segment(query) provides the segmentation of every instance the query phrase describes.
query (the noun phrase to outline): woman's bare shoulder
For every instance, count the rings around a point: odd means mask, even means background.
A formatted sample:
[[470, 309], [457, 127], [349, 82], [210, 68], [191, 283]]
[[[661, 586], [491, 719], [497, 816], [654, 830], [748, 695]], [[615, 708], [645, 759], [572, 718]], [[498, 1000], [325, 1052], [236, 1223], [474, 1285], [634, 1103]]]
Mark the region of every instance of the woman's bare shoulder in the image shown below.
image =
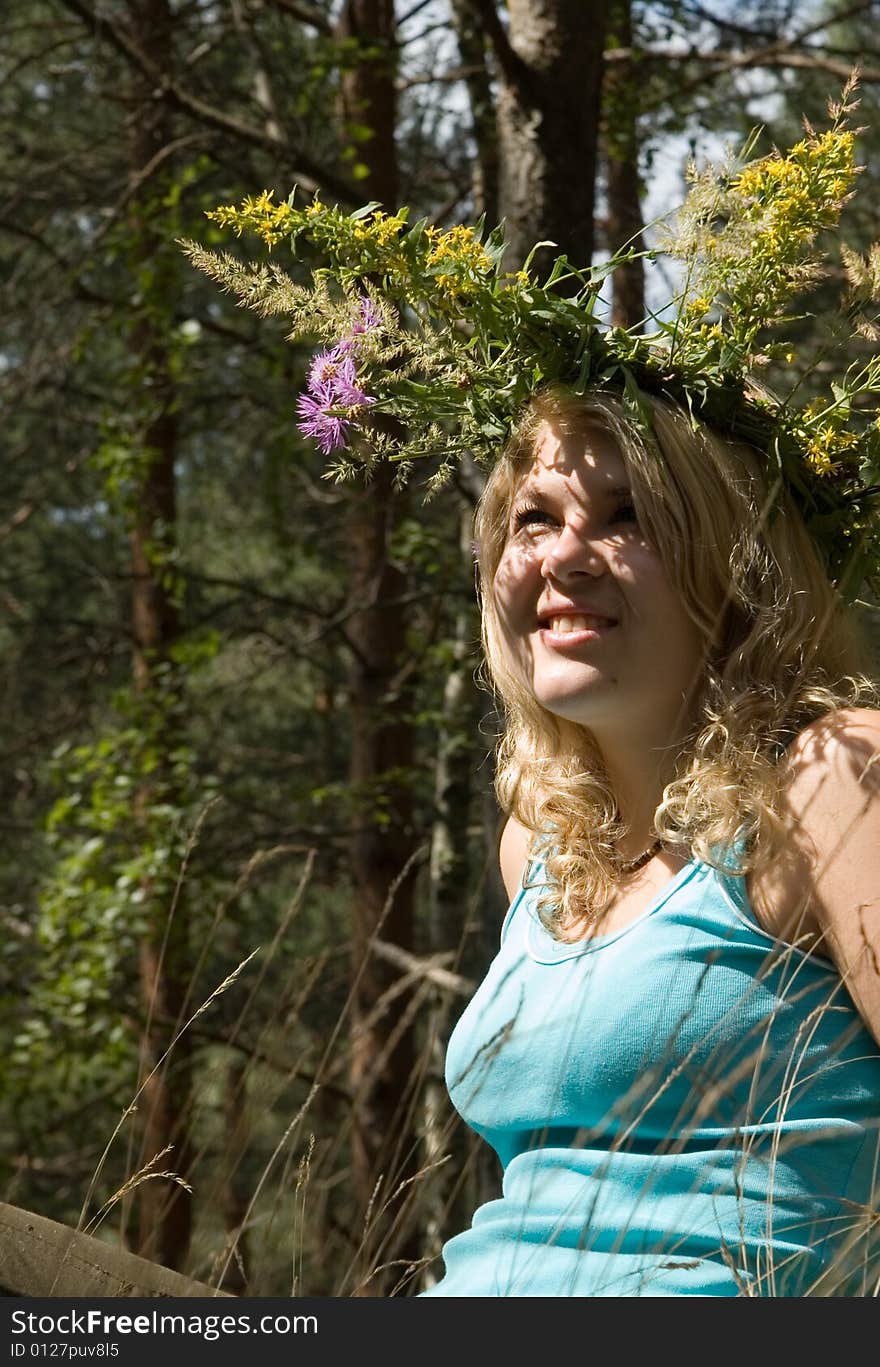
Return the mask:
[[533, 833], [514, 818], [508, 816], [500, 837], [499, 856], [502, 877], [508, 896], [512, 900], [520, 888]]
[[[826, 771], [824, 777], [861, 782], [870, 774], [871, 762], [880, 748], [880, 709], [864, 707], [851, 707], [830, 712], [815, 720], [798, 733], [786, 751], [786, 766], [789, 784], [802, 779], [814, 764]], [[863, 775], [861, 760], [868, 766]]]
[[880, 710], [868, 708], [846, 708], [824, 715], [808, 725], [790, 742], [780, 767], [780, 813], [785, 830], [787, 847], [799, 853], [798, 865], [814, 880], [837, 846], [863, 827], [880, 819]]
[[880, 1040], [880, 709], [846, 708], [824, 715], [802, 730], [788, 748], [782, 768], [781, 814], [785, 828], [784, 848], [772, 867], [755, 880], [756, 911], [789, 920], [782, 938], [792, 939], [791, 927], [799, 914], [805, 933], [815, 935], [821, 951], [835, 962], [874, 1037]]

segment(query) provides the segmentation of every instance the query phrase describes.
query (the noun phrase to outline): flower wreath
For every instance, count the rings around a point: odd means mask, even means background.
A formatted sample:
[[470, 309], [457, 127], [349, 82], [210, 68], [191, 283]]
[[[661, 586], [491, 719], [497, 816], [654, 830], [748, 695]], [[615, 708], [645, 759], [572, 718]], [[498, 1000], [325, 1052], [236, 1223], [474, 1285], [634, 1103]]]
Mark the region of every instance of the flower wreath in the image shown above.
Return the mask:
[[[829, 386], [803, 403], [807, 371], [796, 370], [788, 393], [776, 396], [759, 384], [761, 368], [796, 361], [792, 342], [778, 334], [808, 316], [809, 294], [826, 273], [816, 238], [835, 226], [856, 182], [853, 79], [829, 110], [830, 126], [822, 133], [805, 124], [805, 137], [791, 149], [751, 159], [754, 140], [739, 159], [689, 172], [690, 189], [678, 212], [667, 221], [659, 246], [644, 253], [627, 247], [601, 266], [582, 271], [558, 256], [542, 284], [532, 266], [539, 242], [518, 272], [505, 271], [502, 229], [486, 233], [484, 223], [443, 229], [425, 219], [410, 224], [405, 207], [392, 215], [373, 202], [350, 214], [316, 199], [300, 208], [268, 191], [207, 213], [219, 227], [255, 234], [270, 251], [284, 238], [305, 267], [307, 284], [292, 278], [272, 260], [249, 263], [188, 241], [182, 244], [192, 262], [261, 316], [284, 315], [292, 321], [289, 340], [322, 342], [298, 401], [298, 426], [330, 459], [328, 474], [341, 478], [381, 457], [398, 463], [402, 480], [419, 457], [443, 455], [428, 490], [438, 487], [466, 453], [485, 466], [494, 462], [530, 394], [551, 383], [577, 392], [606, 385], [619, 392], [635, 420], [651, 428], [645, 393], [666, 394], [723, 434], [752, 443], [793, 493], [841, 591], [850, 600], [864, 583], [876, 589], [880, 558], [876, 497], [880, 491], [880, 356], [873, 351], [854, 360]], [[677, 297], [647, 320], [651, 330], [605, 327], [597, 315], [602, 284], [619, 265], [640, 255], [682, 262], [682, 284]], [[834, 318], [822, 317], [829, 334], [825, 349], [880, 339], [880, 242], [865, 255], [840, 247], [848, 285]]]

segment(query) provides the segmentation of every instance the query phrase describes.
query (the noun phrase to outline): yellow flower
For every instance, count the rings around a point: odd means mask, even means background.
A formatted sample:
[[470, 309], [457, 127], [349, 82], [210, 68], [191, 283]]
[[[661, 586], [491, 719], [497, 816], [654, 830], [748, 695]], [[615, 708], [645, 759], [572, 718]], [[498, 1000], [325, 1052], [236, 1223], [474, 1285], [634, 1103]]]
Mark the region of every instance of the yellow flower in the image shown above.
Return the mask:
[[270, 248], [285, 235], [292, 212], [287, 203], [273, 204], [274, 191], [264, 189], [258, 196], [245, 196], [240, 209], [230, 206], [220, 206], [215, 210], [207, 212], [206, 216], [224, 227], [231, 227], [239, 237], [247, 229], [262, 239]]
[[757, 194], [764, 184], [763, 177], [758, 166], [745, 167], [733, 181], [733, 188], [738, 190], [744, 195], [752, 195]]
[[814, 435], [807, 446], [806, 459], [808, 466], [819, 476], [832, 476], [840, 467], [840, 458], [859, 442], [855, 433], [840, 430], [827, 421]]
[[837, 463], [832, 460], [827, 451], [811, 448], [807, 452], [807, 463], [814, 473], [820, 476], [826, 477], [834, 474], [839, 467]]
[[476, 239], [472, 228], [460, 224], [443, 232], [436, 232], [431, 235], [432, 246], [426, 261], [429, 266], [447, 262], [463, 269], [483, 272], [491, 268], [491, 261], [481, 245]]

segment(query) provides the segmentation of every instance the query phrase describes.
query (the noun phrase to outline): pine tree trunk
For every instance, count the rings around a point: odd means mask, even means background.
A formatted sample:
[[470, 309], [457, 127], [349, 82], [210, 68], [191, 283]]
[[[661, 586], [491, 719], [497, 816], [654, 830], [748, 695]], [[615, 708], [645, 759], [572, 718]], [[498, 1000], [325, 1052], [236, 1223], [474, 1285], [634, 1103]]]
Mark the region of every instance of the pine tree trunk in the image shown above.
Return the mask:
[[[639, 149], [637, 120], [639, 104], [638, 71], [634, 59], [608, 63], [604, 109], [608, 207], [607, 246], [612, 254], [625, 245], [641, 251], [643, 226], [640, 193], [638, 158]], [[644, 270], [642, 260], [638, 259], [619, 267], [612, 276], [612, 324], [626, 328], [637, 327], [645, 318]], [[610, 0], [608, 46], [631, 52], [633, 42], [631, 0]]]
[[[161, 324], [173, 298], [172, 251], [157, 205], [158, 191], [143, 171], [172, 139], [168, 106], [156, 100], [149, 80], [134, 78], [129, 171], [133, 192], [129, 213], [132, 270], [140, 300], [130, 333], [132, 368], [144, 397], [142, 419], [133, 435], [142, 463], [130, 535], [133, 582], [132, 618], [134, 686], [148, 708], [157, 683], [157, 671], [166, 666], [179, 633], [178, 613], [160, 563], [173, 548], [176, 517], [175, 462], [178, 438], [168, 340]], [[149, 926], [140, 952], [141, 1009], [146, 1023], [142, 1040], [141, 1076], [148, 1075], [167, 1048], [185, 1003], [191, 965], [186, 919], [179, 899], [170, 924], [168, 899], [148, 883], [144, 887]], [[144, 1087], [138, 1106], [142, 1120], [141, 1163], [149, 1162], [170, 1145], [172, 1151], [159, 1164], [185, 1177], [190, 1164], [191, 1062], [186, 1035]], [[185, 1264], [191, 1235], [191, 1196], [177, 1184], [150, 1179], [136, 1188], [137, 1252], [177, 1270]], [[135, 39], [157, 68], [172, 70], [172, 17], [167, 0], [138, 0], [128, 8]], [[158, 777], [163, 777], [174, 742], [171, 724], [157, 721]], [[151, 802], [152, 784], [145, 781], [135, 800], [135, 818], [142, 818]]]
[[470, 108], [476, 152], [472, 180], [472, 190], [475, 217], [485, 214], [488, 229], [494, 228], [499, 220], [498, 177], [498, 132], [490, 74], [486, 58], [486, 42], [483, 28], [470, 0], [452, 0], [453, 18], [461, 62], [467, 73], [465, 80]]
[[[405, 696], [397, 682], [405, 662], [406, 610], [403, 603], [404, 577], [389, 559], [389, 538], [405, 504], [393, 488], [393, 468], [380, 463], [366, 488], [354, 493], [349, 534], [351, 562], [349, 639], [353, 657], [349, 683], [352, 737], [350, 780], [355, 798], [354, 831], [351, 842], [353, 986], [351, 1022], [352, 1166], [356, 1199], [362, 1218], [370, 1213], [356, 1295], [386, 1294], [400, 1273], [374, 1275], [377, 1264], [418, 1257], [418, 1234], [393, 1192], [414, 1172], [417, 1158], [412, 1093], [415, 1053], [412, 1027], [403, 1015], [408, 998], [397, 997], [386, 1010], [376, 1009], [399, 972], [370, 950], [375, 937], [411, 951], [414, 913], [412, 768], [414, 759], [414, 734]], [[358, 38], [366, 51], [343, 77], [344, 115], [373, 130], [361, 153], [370, 172], [362, 183], [364, 197], [380, 201], [390, 211], [396, 207], [398, 178], [394, 135], [396, 120], [394, 10], [392, 0], [346, 0], [341, 20], [342, 36]], [[410, 1186], [402, 1194], [410, 1202], [414, 1194]]]
[[534, 242], [548, 238], [577, 265], [590, 265], [593, 249], [594, 190], [607, 5], [604, 0], [508, 0], [508, 42], [495, 38], [501, 76], [498, 98], [500, 166], [499, 188], [501, 213], [505, 223], [512, 267], [520, 263]]
[[413, 852], [413, 816], [410, 780], [414, 759], [414, 739], [405, 695], [395, 690], [395, 677], [403, 662], [405, 642], [402, 575], [388, 560], [388, 540], [398, 499], [391, 489], [392, 469], [382, 465], [356, 503], [350, 527], [352, 557], [351, 602], [356, 608], [348, 631], [354, 654], [350, 680], [352, 742], [350, 780], [355, 798], [354, 831], [351, 842], [353, 975], [351, 1081], [353, 1100], [352, 1161], [357, 1203], [364, 1214], [371, 1206], [376, 1218], [364, 1244], [363, 1294], [383, 1294], [385, 1279], [372, 1277], [375, 1261], [418, 1257], [417, 1238], [397, 1208], [384, 1209], [385, 1201], [415, 1169], [416, 1145], [413, 1122], [415, 1050], [411, 1023], [400, 1028], [407, 997], [397, 997], [387, 1010], [376, 1008], [397, 979], [399, 971], [371, 951], [375, 937], [409, 950], [413, 947], [414, 879], [408, 868]]
[[[445, 682], [442, 715], [435, 761], [434, 811], [429, 866], [429, 943], [432, 951], [463, 947], [471, 882], [468, 831], [471, 803], [473, 743], [478, 717], [478, 702], [474, 677], [474, 647], [479, 632], [473, 603], [462, 604], [455, 623], [454, 662]], [[430, 1015], [427, 1034], [431, 1052], [423, 1110], [424, 1165], [430, 1169], [447, 1155], [450, 1105], [445, 1086], [443, 1044], [449, 1033], [450, 1006], [460, 1009], [460, 1003], [439, 998]], [[458, 1162], [438, 1167], [424, 1183], [421, 1205], [425, 1213], [424, 1257], [439, 1256], [451, 1203], [451, 1191], [459, 1170]], [[467, 568], [472, 571], [473, 507], [463, 503], [460, 524], [460, 549]], [[432, 1271], [429, 1284], [439, 1279]]]

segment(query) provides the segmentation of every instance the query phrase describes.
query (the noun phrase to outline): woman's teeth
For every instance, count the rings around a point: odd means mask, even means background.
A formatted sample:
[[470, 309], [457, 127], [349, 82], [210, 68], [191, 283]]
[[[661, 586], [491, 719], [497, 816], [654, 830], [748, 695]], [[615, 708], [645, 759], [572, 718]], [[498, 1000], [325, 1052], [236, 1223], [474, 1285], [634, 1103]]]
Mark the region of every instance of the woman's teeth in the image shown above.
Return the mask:
[[582, 614], [551, 617], [549, 621], [549, 629], [555, 634], [564, 634], [587, 630], [596, 629], [612, 625], [610, 619]]

